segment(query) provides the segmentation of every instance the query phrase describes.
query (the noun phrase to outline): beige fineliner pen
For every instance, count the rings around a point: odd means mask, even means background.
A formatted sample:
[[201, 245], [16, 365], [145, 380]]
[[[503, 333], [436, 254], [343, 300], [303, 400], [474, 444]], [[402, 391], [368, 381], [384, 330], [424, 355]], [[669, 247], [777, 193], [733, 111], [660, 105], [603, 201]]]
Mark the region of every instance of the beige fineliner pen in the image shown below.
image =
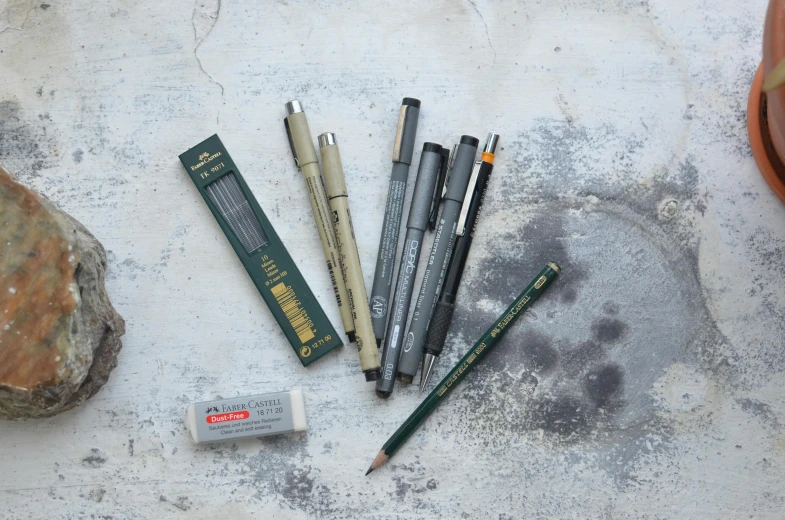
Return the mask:
[[302, 172], [305, 179], [313, 213], [321, 241], [345, 331], [350, 341], [355, 342], [355, 330], [350, 306], [347, 300], [347, 291], [341, 268], [338, 249], [333, 228], [331, 215], [322, 181], [315, 149], [306, 117], [300, 102], [295, 99], [286, 103], [287, 116], [284, 121], [289, 141], [296, 164]]
[[373, 330], [365, 283], [354, 233], [348, 200], [348, 194], [339, 149], [336, 143], [335, 134], [327, 132], [319, 135], [318, 138], [328, 198], [333, 212], [336, 239], [338, 244], [349, 300], [353, 315], [358, 351], [362, 370], [367, 381], [377, 381], [381, 375], [380, 359]]

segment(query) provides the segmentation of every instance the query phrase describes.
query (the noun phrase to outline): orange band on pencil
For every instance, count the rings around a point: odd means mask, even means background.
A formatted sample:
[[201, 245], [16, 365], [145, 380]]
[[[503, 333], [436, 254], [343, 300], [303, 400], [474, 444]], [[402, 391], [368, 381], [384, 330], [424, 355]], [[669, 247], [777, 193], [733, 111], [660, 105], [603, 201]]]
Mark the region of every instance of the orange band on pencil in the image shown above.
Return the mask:
[[482, 152], [482, 160], [489, 163], [493, 164], [494, 160], [495, 154], [494, 154], [487, 152]]

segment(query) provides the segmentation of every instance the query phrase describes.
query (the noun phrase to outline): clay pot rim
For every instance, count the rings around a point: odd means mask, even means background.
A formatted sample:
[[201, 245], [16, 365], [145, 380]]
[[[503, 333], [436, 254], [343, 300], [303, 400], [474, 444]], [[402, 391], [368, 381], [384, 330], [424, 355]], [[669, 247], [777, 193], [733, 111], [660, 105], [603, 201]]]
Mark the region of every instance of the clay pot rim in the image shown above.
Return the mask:
[[762, 86], [764, 79], [763, 63], [761, 63], [756, 72], [750, 91], [747, 110], [747, 117], [748, 135], [753, 155], [761, 173], [769, 187], [781, 201], [785, 204], [785, 178], [778, 174], [764, 144], [761, 123]]

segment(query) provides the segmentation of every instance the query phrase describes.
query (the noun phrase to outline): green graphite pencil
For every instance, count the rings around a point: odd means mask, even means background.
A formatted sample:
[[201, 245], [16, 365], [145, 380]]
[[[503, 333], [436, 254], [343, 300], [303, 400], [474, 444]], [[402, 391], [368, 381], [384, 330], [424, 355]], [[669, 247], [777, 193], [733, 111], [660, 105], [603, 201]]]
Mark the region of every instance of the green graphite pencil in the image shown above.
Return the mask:
[[549, 262], [546, 266], [507, 309], [504, 313], [474, 345], [406, 420], [384, 445], [373, 461], [366, 475], [384, 464], [391, 456], [395, 454], [408, 438], [466, 376], [471, 369], [497, 344], [509, 328], [523, 313], [547, 288], [560, 272], [560, 267], [555, 263]]

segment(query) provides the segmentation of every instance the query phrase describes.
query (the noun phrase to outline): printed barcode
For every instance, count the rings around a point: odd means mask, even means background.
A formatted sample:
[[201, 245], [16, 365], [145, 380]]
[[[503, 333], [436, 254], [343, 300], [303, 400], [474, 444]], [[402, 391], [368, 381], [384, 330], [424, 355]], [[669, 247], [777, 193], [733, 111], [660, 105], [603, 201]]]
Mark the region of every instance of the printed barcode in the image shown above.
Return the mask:
[[311, 327], [312, 323], [306, 312], [300, 305], [300, 301], [296, 299], [295, 294], [291, 287], [282, 282], [271, 288], [271, 291], [302, 343], [304, 343], [314, 338], [315, 336]]
[[339, 306], [342, 306], [342, 303], [338, 287], [336, 280], [335, 273], [331, 262], [328, 259], [327, 263], [328, 269], [337, 302]]

